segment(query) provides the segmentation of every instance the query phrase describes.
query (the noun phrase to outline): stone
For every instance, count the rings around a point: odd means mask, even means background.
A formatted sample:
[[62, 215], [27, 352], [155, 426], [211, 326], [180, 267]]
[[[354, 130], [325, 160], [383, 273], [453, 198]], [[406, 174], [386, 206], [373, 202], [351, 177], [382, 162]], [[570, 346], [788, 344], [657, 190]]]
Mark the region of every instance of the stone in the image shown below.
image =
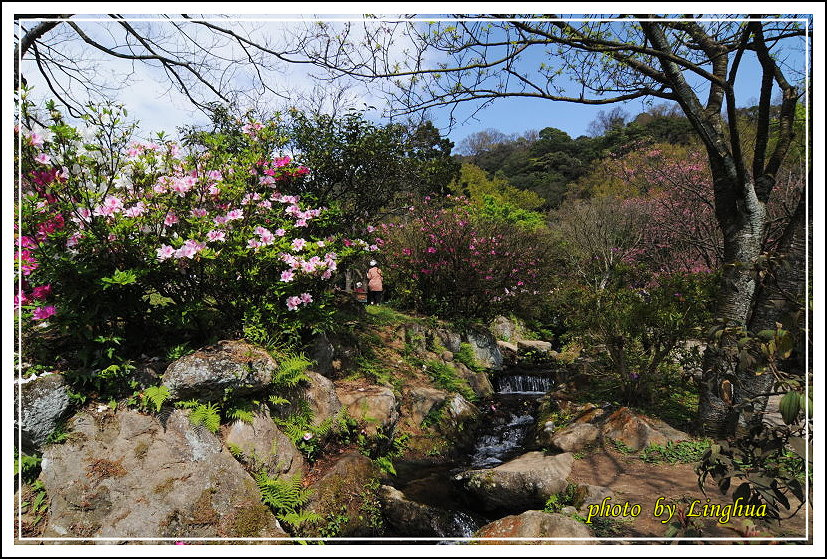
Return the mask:
[[[366, 537], [375, 535], [381, 523], [381, 506], [371, 487], [375, 482], [378, 471], [369, 458], [356, 451], [343, 453], [324, 475], [309, 487], [314, 492], [304, 510], [321, 515], [325, 522], [339, 515], [347, 518], [338, 528], [335, 537]], [[318, 535], [318, 525], [302, 527], [303, 535], [312, 537]]]
[[602, 503], [606, 497], [613, 497], [614, 495], [613, 491], [607, 487], [591, 485], [589, 484], [580, 484], [577, 489], [578, 499], [577, 507], [581, 510], [586, 510], [589, 505], [598, 504]]
[[257, 472], [263, 469], [272, 477], [283, 475], [291, 476], [296, 473], [302, 473], [304, 466], [304, 460], [302, 455], [289, 438], [277, 428], [265, 404], [260, 410], [256, 412], [252, 423], [248, 423], [238, 420], [228, 426], [222, 427], [222, 437], [225, 445], [251, 472]]
[[169, 388], [171, 399], [181, 399], [196, 398], [214, 401], [223, 398], [228, 390], [237, 395], [249, 394], [267, 389], [279, 365], [265, 350], [242, 341], [226, 340], [201, 349], [170, 364], [163, 377], [163, 385]]
[[501, 340], [497, 340], [498, 347], [503, 358], [503, 362], [510, 365], [515, 365], [518, 361], [518, 349], [517, 344]]
[[101, 413], [84, 410], [69, 421], [74, 434], [66, 443], [45, 447], [40, 478], [50, 498], [49, 515], [43, 537], [110, 537], [114, 538], [201, 537], [287, 537], [273, 514], [262, 504], [256, 483], [213, 433], [191, 424], [186, 410], [174, 410], [163, 422], [158, 418], [127, 409], [114, 412], [108, 409]]
[[399, 418], [398, 405], [392, 389], [382, 386], [360, 386], [348, 381], [338, 381], [335, 385], [336, 393], [342, 404], [347, 410], [351, 417], [365, 424], [365, 429], [370, 436], [381, 430], [386, 433], [391, 432]]
[[304, 381], [293, 387], [282, 391], [278, 395], [286, 399], [291, 403], [278, 407], [277, 414], [281, 417], [286, 417], [291, 414], [300, 414], [305, 402], [313, 413], [312, 425], [317, 426], [331, 417], [335, 416], [341, 410], [342, 405], [337, 395], [336, 388], [333, 381], [319, 373], [312, 371], [305, 371], [308, 381]]
[[452, 362], [454, 359], [454, 354], [450, 351], [447, 350], [442, 352], [440, 356], [443, 361], [448, 362]]
[[488, 524], [479, 529], [475, 534], [474, 538], [555, 538], [555, 540], [545, 541], [540, 540], [533, 542], [522, 540], [511, 541], [493, 540], [483, 540], [475, 543], [492, 545], [509, 544], [515, 545], [536, 544], [566, 545], [593, 544], [593, 541], [572, 540], [572, 538], [592, 538], [593, 534], [586, 525], [570, 517], [554, 513], [548, 513], [536, 510], [530, 510], [521, 514], [504, 517]]
[[334, 372], [333, 362], [336, 354], [335, 349], [326, 333], [320, 333], [314, 338], [309, 357], [314, 363], [313, 367], [316, 372], [327, 377], [331, 377]]
[[492, 469], [470, 470], [458, 474], [454, 479], [458, 482], [488, 511], [519, 511], [542, 508], [550, 495], [562, 492], [568, 485], [567, 478], [570, 474], [574, 459], [570, 452], [552, 456], [540, 452], [532, 451]]
[[550, 438], [549, 442], [552, 447], [563, 452], [577, 452], [585, 448], [597, 440], [600, 432], [598, 428], [588, 423], [574, 423], [554, 432]]
[[397, 534], [414, 537], [470, 537], [479, 525], [467, 515], [456, 511], [449, 511], [409, 500], [401, 491], [390, 486], [381, 485], [377, 494], [382, 507], [383, 516], [388, 526]]
[[409, 408], [407, 415], [413, 425], [421, 425], [430, 412], [439, 404], [440, 405], [444, 402], [448, 395], [448, 393], [442, 390], [426, 387], [416, 387], [410, 389], [406, 394], [405, 401]]
[[652, 444], [665, 445], [669, 442], [676, 442], [692, 439], [689, 435], [671, 427], [663, 421], [636, 414], [626, 407], [622, 407], [610, 415], [601, 426], [601, 435], [605, 438], [617, 440], [634, 450], [641, 450]]
[[[21, 416], [17, 419], [16, 424], [20, 429], [21, 435], [22, 451], [30, 454], [40, 450], [48, 437], [69, 413], [71, 404], [68, 394], [68, 388], [64, 377], [60, 374], [47, 374], [30, 381], [20, 383], [15, 387], [20, 389], [15, 391], [15, 411], [21, 409]], [[20, 407], [18, 409], [18, 396]]]
[[481, 371], [477, 372], [471, 370], [462, 363], [454, 362], [455, 371], [466, 381], [477, 397], [484, 399], [494, 394], [494, 388], [487, 374]]
[[489, 331], [481, 329], [467, 331], [464, 335], [465, 341], [470, 344], [476, 361], [483, 367], [488, 369], [499, 370], [503, 369], [503, 357], [498, 346], [497, 341]]
[[535, 352], [544, 355], [549, 353], [552, 349], [552, 343], [539, 340], [518, 340], [517, 346], [520, 353]]
[[520, 338], [519, 333], [519, 327], [516, 322], [502, 315], [495, 317], [490, 325], [490, 329], [493, 335], [499, 340], [515, 343]]

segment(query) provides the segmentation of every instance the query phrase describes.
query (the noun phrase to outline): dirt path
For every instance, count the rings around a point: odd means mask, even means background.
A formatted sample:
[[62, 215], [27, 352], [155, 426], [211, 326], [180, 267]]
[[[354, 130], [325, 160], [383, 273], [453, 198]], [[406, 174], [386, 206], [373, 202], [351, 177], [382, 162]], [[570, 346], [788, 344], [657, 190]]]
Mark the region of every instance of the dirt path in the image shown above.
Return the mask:
[[[665, 512], [660, 518], [655, 516], [655, 506], [659, 497], [664, 497], [662, 503], [689, 503], [693, 500], [698, 500], [694, 510], [699, 511], [709, 497], [711, 503], [731, 504], [730, 495], [722, 495], [713, 480], [707, 480], [705, 496], [698, 486], [693, 464], [649, 464], [632, 455], [626, 455], [605, 447], [575, 461], [569, 481], [607, 487], [615, 494], [607, 504], [639, 504], [641, 508], [638, 516], [603, 523], [598, 530], [598, 537], [664, 537], [668, 524], [662, 522], [669, 514]], [[764, 522], [758, 523], [761, 537], [805, 537], [805, 512], [803, 507], [796, 515], [775, 525]], [[695, 518], [702, 523], [702, 537], [740, 538], [738, 533], [717, 523], [716, 519]], [[741, 528], [742, 518], [733, 518], [728, 525], [734, 528]], [[812, 542], [812, 507], [810, 507], [810, 537]]]

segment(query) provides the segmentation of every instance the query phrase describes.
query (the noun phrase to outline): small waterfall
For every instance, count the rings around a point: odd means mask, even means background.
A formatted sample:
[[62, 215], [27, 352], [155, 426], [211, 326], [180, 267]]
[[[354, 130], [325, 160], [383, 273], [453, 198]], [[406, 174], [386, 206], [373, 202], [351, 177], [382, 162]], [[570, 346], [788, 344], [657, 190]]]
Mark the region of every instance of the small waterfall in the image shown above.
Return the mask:
[[516, 453], [523, 444], [529, 429], [533, 426], [534, 420], [533, 415], [512, 413], [506, 421], [498, 422], [492, 417], [493, 424], [477, 439], [471, 461], [471, 467], [476, 468], [491, 468], [503, 463], [504, 459]]
[[495, 377], [495, 388], [498, 393], [532, 393], [536, 394], [545, 393], [551, 390], [554, 384], [552, 378], [548, 376], [528, 375], [523, 375], [516, 374], [512, 375], [502, 375]]
[[[447, 520], [443, 530], [440, 530], [440, 536], [447, 537], [466, 538], [470, 538], [483, 524], [468, 514], [462, 511], [451, 511], [450, 516]], [[458, 543], [456, 540], [443, 540], [437, 545], [450, 545]]]

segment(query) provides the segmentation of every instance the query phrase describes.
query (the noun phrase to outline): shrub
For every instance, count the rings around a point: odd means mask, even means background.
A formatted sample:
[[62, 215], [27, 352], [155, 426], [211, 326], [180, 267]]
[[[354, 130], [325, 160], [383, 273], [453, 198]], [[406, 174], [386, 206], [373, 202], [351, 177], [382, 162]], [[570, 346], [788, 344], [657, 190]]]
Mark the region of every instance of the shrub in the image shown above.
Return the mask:
[[277, 121], [238, 123], [232, 143], [223, 134], [192, 135], [185, 146], [158, 135], [153, 142], [132, 142], [132, 126], [124, 123], [126, 112], [116, 107], [103, 107], [80, 128], [70, 127], [50, 105], [50, 127], [37, 127], [29, 114], [34, 109], [24, 100], [22, 107], [22, 149], [19, 160], [23, 182], [15, 269], [23, 283], [14, 303], [29, 335], [33, 326], [49, 326], [49, 331], [75, 338], [74, 347], [87, 347], [96, 337], [123, 338], [132, 351], [142, 350], [152, 337], [162, 343], [167, 332], [201, 344], [216, 336], [263, 330], [294, 338], [303, 327], [324, 325], [330, 318], [327, 286], [342, 259], [361, 251], [366, 242], [342, 239], [336, 232], [336, 209], [318, 207], [298, 195], [310, 170], [276, 154], [282, 139]]
[[448, 318], [460, 317], [487, 320], [498, 314], [505, 314], [525, 304], [540, 294], [545, 277], [547, 249], [538, 232], [503, 220], [487, 219], [476, 214], [466, 200], [447, 197], [443, 208], [428, 196], [422, 202], [411, 205], [409, 219], [396, 226], [386, 226], [383, 238], [383, 253], [387, 261], [388, 282], [401, 302], [421, 312]]

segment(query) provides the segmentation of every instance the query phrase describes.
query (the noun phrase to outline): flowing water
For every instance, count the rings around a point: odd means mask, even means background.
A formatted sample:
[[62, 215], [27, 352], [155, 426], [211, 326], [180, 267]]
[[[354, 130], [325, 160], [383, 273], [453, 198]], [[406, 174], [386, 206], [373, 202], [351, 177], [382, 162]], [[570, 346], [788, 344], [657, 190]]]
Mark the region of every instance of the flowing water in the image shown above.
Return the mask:
[[525, 452], [526, 443], [534, 424], [538, 398], [553, 388], [552, 380], [549, 376], [515, 374], [498, 375], [494, 380], [496, 395], [478, 404], [481, 414], [473, 448], [461, 459], [449, 464], [425, 466], [415, 463], [396, 463], [398, 474], [394, 481], [397, 488], [403, 492], [407, 499], [446, 511], [446, 521], [438, 527], [436, 537], [471, 537], [481, 526], [495, 519], [486, 517], [474, 510], [459, 488], [455, 486], [452, 479], [455, 474], [468, 469], [482, 469], [493, 468]]

